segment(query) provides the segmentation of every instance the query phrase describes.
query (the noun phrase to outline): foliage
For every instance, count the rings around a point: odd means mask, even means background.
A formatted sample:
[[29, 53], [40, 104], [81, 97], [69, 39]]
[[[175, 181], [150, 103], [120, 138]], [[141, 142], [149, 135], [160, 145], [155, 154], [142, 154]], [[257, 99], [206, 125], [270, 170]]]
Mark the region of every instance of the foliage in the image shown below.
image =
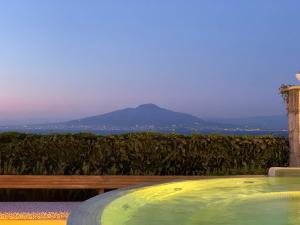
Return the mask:
[[288, 142], [286, 138], [269, 136], [257, 137], [246, 136], [194, 135], [188, 136], [172, 134], [167, 135], [151, 133], [142, 133], [108, 136], [100, 136], [89, 134], [40, 135], [13, 133], [2, 133], [0, 137], [0, 174], [23, 174], [46, 175], [117, 175], [219, 175], [242, 174], [265, 174], [269, 166], [283, 166], [287, 164], [288, 150]]
[[[101, 136], [90, 134], [64, 134], [40, 135], [16, 133], [1, 133], [0, 138], [0, 175], [74, 175], [225, 175], [248, 174], [266, 174], [269, 167], [274, 166], [287, 166], [288, 160], [288, 140], [283, 137], [261, 136], [231, 136], [209, 135], [194, 135], [188, 136], [172, 134], [167, 135], [152, 133], [138, 133], [109, 136]], [[10, 192], [0, 191], [0, 200]], [[53, 195], [48, 190], [48, 197]], [[80, 196], [75, 198], [80, 199]]]

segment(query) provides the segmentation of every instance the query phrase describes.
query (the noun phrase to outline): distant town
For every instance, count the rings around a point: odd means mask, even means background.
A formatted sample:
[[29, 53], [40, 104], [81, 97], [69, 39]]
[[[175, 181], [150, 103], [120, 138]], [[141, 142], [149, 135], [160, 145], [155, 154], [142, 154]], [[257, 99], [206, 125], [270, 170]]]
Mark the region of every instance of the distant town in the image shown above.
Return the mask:
[[206, 134], [210, 133], [227, 134], [269, 135], [267, 134], [286, 136], [288, 131], [287, 128], [287, 118], [284, 116], [256, 117], [240, 119], [213, 119], [211, 118], [201, 119], [195, 116], [183, 113], [177, 112], [162, 108], [154, 104], [144, 104], [134, 108], [128, 108], [111, 112], [106, 114], [58, 123], [35, 124], [31, 124], [8, 126], [0, 126], [0, 131], [12, 131], [37, 133], [88, 132], [100, 134], [118, 134], [132, 132], [152, 132], [171, 133], [188, 134], [201, 133]]

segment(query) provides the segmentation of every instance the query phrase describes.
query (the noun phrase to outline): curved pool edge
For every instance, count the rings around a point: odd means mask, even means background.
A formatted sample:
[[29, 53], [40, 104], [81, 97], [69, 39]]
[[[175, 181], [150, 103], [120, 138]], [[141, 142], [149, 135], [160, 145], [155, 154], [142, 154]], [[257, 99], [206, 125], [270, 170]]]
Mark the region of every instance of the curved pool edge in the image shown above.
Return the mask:
[[[173, 180], [161, 182], [147, 183], [136, 185], [107, 192], [103, 194], [98, 195], [83, 202], [75, 209], [71, 211], [67, 221], [67, 225], [102, 225], [101, 220], [102, 214], [106, 206], [116, 199], [126, 194], [135, 189], [168, 183], [187, 181], [183, 179], [177, 179]], [[231, 179], [240, 178], [250, 178], [269, 177], [264, 175], [236, 175], [234, 176], [216, 176], [206, 177], [202, 179], [195, 179], [198, 180], [218, 179], [233, 178]]]
[[80, 204], [76, 209], [72, 210], [69, 216], [67, 221], [67, 225], [102, 225], [101, 220], [102, 213], [106, 206], [116, 199], [128, 193], [133, 190], [140, 188], [167, 183], [177, 182], [184, 181], [181, 179], [179, 180], [174, 180], [162, 182], [146, 183], [137, 185], [133, 185], [129, 187], [122, 188], [104, 193], [96, 196], [85, 201]]
[[85, 201], [78, 206], [75, 210], [71, 211], [67, 221], [67, 225], [102, 225], [99, 223], [101, 220], [101, 216], [103, 211], [107, 204], [108, 204], [115, 199], [127, 192], [130, 189], [118, 189], [120, 190], [116, 190], [99, 195]]

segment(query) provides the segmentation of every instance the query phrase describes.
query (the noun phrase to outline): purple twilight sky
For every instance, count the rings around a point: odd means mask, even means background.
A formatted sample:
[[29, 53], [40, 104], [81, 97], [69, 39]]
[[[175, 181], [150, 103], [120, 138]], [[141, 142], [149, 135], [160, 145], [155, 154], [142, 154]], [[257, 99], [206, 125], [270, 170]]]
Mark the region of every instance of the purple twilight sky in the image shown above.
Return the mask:
[[300, 38], [299, 20], [300, 2], [296, 0], [254, 0], [250, 1], [228, 0], [164, 0], [89, 1], [73, 0], [27, 0], [13, 0], [0, 2], [0, 123], [12, 123], [58, 121], [99, 114], [126, 107], [133, 107], [145, 103], [154, 103], [162, 107], [203, 117], [240, 117], [284, 114], [284, 106], [278, 92], [279, 86], [283, 83], [296, 83], [294, 74], [300, 69]]

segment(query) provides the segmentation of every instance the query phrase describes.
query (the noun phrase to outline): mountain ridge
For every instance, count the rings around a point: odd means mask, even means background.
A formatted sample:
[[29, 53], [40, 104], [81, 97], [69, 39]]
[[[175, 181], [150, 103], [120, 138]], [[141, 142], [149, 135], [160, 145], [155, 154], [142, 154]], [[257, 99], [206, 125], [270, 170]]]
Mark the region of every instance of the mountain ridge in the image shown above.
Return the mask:
[[151, 103], [140, 105], [136, 107], [129, 107], [102, 114], [79, 119], [69, 120], [62, 122], [27, 125], [0, 127], [0, 130], [33, 132], [38, 133], [43, 132], [47, 133], [52, 132], [95, 132], [101, 134], [118, 134], [130, 132], [155, 132], [170, 133], [191, 134], [196, 133], [235, 134], [253, 134], [262, 135], [266, 134], [287, 135], [287, 120], [286, 116], [261, 116], [253, 117], [224, 119], [216, 118], [202, 118], [186, 113], [177, 112], [163, 108]]
[[177, 112], [167, 109], [163, 108], [151, 103], [140, 105], [134, 108], [129, 108], [121, 109], [107, 113], [84, 118], [81, 119], [68, 121], [60, 124], [70, 125], [77, 126], [116, 126], [123, 127], [144, 126], [183, 126], [204, 125], [212, 125], [216, 123], [211, 122], [207, 122], [195, 116], [185, 113]]

